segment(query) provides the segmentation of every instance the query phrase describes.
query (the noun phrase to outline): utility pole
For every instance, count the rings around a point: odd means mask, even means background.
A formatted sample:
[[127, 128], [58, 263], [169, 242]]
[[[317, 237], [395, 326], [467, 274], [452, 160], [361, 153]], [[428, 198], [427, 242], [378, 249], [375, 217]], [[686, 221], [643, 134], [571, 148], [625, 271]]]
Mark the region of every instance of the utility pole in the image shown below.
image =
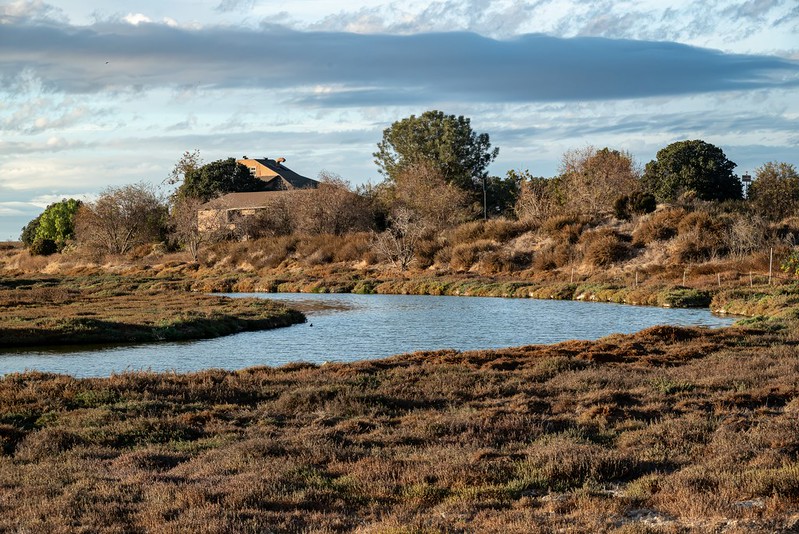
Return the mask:
[[486, 178], [484, 175], [482, 178], [483, 199], [484, 217], [484, 221], [487, 221], [487, 201], [486, 182]]

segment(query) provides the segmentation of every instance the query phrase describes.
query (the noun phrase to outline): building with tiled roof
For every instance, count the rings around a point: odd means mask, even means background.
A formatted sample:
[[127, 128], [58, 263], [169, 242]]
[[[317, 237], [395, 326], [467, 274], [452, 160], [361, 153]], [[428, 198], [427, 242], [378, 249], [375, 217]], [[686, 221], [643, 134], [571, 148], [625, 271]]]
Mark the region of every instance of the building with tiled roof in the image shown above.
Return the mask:
[[301, 175], [284, 166], [285, 158], [279, 158], [275, 160], [266, 158], [254, 159], [244, 157], [236, 162], [247, 167], [252, 175], [264, 182], [263, 191], [229, 193], [214, 199], [200, 206], [198, 213], [198, 227], [203, 231], [215, 231], [223, 229], [234, 231], [248, 218], [256, 215], [263, 210], [269, 209], [270, 203], [286, 192], [293, 191], [314, 189], [318, 187], [319, 182]]
[[244, 157], [236, 162], [247, 167], [250, 171], [251, 175], [264, 181], [266, 190], [275, 191], [284, 190], [317, 188], [319, 182], [313, 179], [305, 177], [295, 172], [283, 165], [285, 158], [278, 158], [274, 160], [269, 158], [251, 159]]

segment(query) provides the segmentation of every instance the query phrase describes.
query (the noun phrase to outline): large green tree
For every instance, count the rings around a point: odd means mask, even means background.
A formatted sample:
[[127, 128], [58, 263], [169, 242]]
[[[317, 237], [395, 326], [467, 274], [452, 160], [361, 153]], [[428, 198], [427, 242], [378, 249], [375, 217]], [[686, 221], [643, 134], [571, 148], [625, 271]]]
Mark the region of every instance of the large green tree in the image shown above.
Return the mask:
[[777, 221], [795, 214], [799, 206], [799, 174], [793, 164], [781, 162], [768, 162], [757, 169], [755, 173], [756, 178], [749, 188], [748, 193], [748, 198], [758, 214], [769, 220]]
[[70, 198], [51, 204], [45, 208], [44, 212], [28, 223], [23, 229], [21, 240], [33, 250], [34, 244], [44, 242], [53, 243], [49, 248], [54, 251], [63, 249], [67, 242], [74, 237], [75, 215], [83, 202]]
[[410, 166], [421, 164], [434, 167], [447, 183], [471, 191], [482, 190], [481, 181], [486, 178], [488, 166], [497, 156], [500, 149], [491, 147], [488, 133], [477, 133], [472, 130], [469, 117], [447, 115], [440, 111], [434, 110], [424, 112], [418, 117], [414, 115], [395, 122], [383, 131], [383, 138], [378, 144], [378, 151], [373, 154], [380, 173], [392, 182]]
[[36, 217], [30, 221], [23, 227], [20, 235], [20, 239], [26, 247], [30, 247], [33, 243], [36, 237], [36, 233], [41, 219], [41, 214]]
[[67, 240], [74, 238], [74, 227], [76, 214], [83, 202], [71, 198], [49, 205], [45, 210], [40, 217], [39, 224], [36, 231], [36, 239], [49, 239], [54, 241], [61, 249]]
[[237, 163], [234, 157], [211, 162], [199, 167], [186, 169], [183, 182], [176, 192], [177, 197], [189, 197], [198, 198], [205, 201], [230, 192], [240, 192], [257, 191], [263, 188], [264, 182], [252, 176], [246, 166]]
[[740, 180], [732, 171], [737, 165], [728, 159], [720, 148], [701, 140], [688, 140], [673, 143], [658, 151], [656, 158], [647, 164], [642, 179], [642, 184], [645, 189], [655, 195], [658, 200], [666, 202], [675, 200], [683, 192], [693, 191], [700, 200], [725, 200], [742, 198], [742, 189]]

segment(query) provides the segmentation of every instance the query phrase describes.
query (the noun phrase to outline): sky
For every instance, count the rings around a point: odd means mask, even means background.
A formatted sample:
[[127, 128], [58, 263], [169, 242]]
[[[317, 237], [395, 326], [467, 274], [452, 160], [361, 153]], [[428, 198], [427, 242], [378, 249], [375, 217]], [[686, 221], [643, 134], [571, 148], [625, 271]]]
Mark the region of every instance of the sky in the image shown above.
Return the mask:
[[546, 0], [318, 1], [214, 0], [14, 1], [0, 4], [0, 240], [18, 238], [21, 228], [51, 203], [69, 197], [92, 200], [105, 188], [146, 181], [160, 187], [184, 151], [199, 150], [204, 162], [230, 157], [285, 157], [287, 167], [312, 178], [323, 171], [339, 175], [355, 185], [382, 180], [372, 156], [385, 128], [400, 119], [432, 109], [468, 117], [475, 132], [487, 132], [501, 152], [489, 170], [498, 177], [513, 169], [553, 177], [565, 151], [592, 146], [629, 151], [641, 166], [655, 157], [658, 150], [675, 141], [698, 138], [721, 147], [741, 175], [771, 160], [799, 164], [799, 5], [795, 0], [632, 0]]

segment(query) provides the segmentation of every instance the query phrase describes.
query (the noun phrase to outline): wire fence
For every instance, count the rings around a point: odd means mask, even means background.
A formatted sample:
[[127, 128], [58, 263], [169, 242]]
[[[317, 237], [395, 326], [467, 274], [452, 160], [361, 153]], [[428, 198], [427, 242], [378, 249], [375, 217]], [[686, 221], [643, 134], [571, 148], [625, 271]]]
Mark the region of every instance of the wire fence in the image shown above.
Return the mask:
[[[722, 263], [715, 267], [712, 263], [683, 265], [682, 272], [671, 279], [673, 283], [689, 288], [707, 288], [713, 277], [716, 285], [721, 288], [768, 286], [793, 284], [799, 282], [799, 276], [781, 270], [781, 264], [790, 257], [791, 251], [776, 251], [772, 249], [764, 253], [769, 262], [769, 269], [753, 269], [746, 271], [733, 269]], [[655, 277], [665, 282], [667, 278], [662, 271], [652, 275], [647, 269], [632, 269], [619, 276], [610, 277], [613, 283], [635, 288], [644, 283], [650, 278]], [[573, 267], [570, 276], [570, 283], [579, 283], [588, 282], [593, 274], [587, 276], [577, 273]], [[672, 266], [671, 270], [678, 270]]]

